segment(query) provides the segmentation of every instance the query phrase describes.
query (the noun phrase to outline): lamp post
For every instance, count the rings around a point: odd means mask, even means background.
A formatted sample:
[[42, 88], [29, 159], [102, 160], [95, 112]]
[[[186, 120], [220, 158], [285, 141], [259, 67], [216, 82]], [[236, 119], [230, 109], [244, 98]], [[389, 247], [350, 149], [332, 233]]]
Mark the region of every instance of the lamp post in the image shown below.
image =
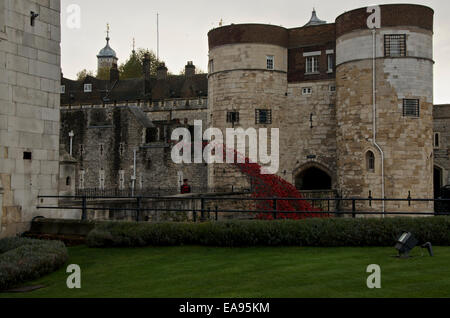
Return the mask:
[[69, 132], [70, 142], [70, 153], [69, 151], [70, 156], [72, 156], [73, 142], [74, 132], [72, 131]]
[[134, 155], [133, 164], [133, 174], [131, 178], [132, 182], [132, 196], [134, 196], [135, 185], [136, 181], [136, 162], [137, 152], [137, 148], [134, 148], [133, 151]]

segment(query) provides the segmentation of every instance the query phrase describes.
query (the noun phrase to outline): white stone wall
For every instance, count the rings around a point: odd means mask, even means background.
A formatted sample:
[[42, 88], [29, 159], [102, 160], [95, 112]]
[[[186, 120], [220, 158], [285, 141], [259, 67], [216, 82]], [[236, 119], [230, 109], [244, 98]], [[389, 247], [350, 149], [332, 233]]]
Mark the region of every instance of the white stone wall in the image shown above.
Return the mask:
[[[0, 176], [3, 192], [2, 205], [0, 211], [0, 237], [15, 234], [25, 230], [35, 215], [51, 215], [51, 211], [39, 211], [35, 208], [38, 204], [37, 195], [42, 194], [56, 195], [58, 190], [60, 95], [60, 0], [33, 0], [11, 1], [0, 0], [5, 25], [4, 31], [0, 33]], [[32, 27], [30, 23], [30, 10], [40, 14]], [[24, 152], [32, 152], [32, 160], [24, 160]], [[48, 204], [55, 203], [48, 200]]]
[[213, 73], [231, 70], [244, 69], [267, 69], [266, 59], [269, 55], [274, 57], [274, 70], [287, 72], [287, 49], [276, 45], [260, 44], [255, 44], [233, 44], [225, 45], [212, 49], [209, 54], [209, 58], [214, 61], [214, 69]]
[[[413, 27], [403, 28], [398, 27], [396, 28], [385, 28], [377, 30], [376, 41], [376, 58], [384, 57], [384, 35], [395, 34], [406, 34], [406, 39], [407, 57], [418, 57], [422, 58], [433, 59], [433, 43], [432, 32]], [[372, 58], [373, 54], [373, 39], [371, 30], [358, 30], [342, 36], [337, 39], [336, 46], [336, 65], [351, 61]]]

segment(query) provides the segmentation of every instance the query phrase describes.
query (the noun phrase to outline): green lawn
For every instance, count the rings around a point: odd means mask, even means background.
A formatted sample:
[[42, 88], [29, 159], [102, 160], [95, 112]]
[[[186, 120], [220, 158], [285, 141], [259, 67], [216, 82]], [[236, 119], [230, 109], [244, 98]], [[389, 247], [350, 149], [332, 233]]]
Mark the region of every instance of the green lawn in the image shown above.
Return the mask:
[[[168, 247], [125, 249], [91, 249], [82, 246], [69, 248], [70, 258], [69, 263], [81, 265], [82, 289], [71, 290], [66, 287], [66, 277], [65, 268], [26, 285], [42, 284], [48, 287], [33, 292], [21, 294], [0, 294], [0, 298], [7, 297], [177, 297], [232, 297], [258, 298], [275, 297], [406, 297], [450, 297], [450, 247], [434, 247], [436, 257], [428, 257], [427, 251], [416, 247], [412, 253], [415, 257], [406, 260], [390, 257], [396, 253], [393, 248], [219, 248], [191, 246], [185, 247]], [[382, 289], [371, 290], [366, 287], [366, 269], [369, 264], [380, 264], [382, 272]]]

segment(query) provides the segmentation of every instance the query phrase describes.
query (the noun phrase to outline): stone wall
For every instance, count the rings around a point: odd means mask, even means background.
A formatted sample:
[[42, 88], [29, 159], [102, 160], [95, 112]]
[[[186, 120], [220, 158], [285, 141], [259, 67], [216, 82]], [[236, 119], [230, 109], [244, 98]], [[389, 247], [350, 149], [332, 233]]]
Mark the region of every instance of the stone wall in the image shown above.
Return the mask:
[[[8, 1], [0, 0], [0, 73], [0, 188], [3, 188], [0, 211], [0, 237], [14, 235], [27, 229], [32, 218], [37, 215], [54, 216], [51, 211], [36, 211], [38, 194], [56, 195], [58, 191], [59, 130], [60, 82], [60, 0], [39, 0]], [[33, 27], [30, 22], [30, 10], [39, 13]]]
[[450, 105], [434, 105], [434, 133], [439, 133], [439, 146], [434, 148], [434, 165], [442, 170], [442, 186], [450, 185]]
[[[433, 162], [432, 153], [433, 64], [432, 57], [432, 35], [430, 31], [404, 27], [400, 29], [382, 29], [377, 31], [376, 46], [376, 101], [377, 107], [376, 120], [377, 142], [384, 153], [385, 196], [389, 198], [407, 198], [410, 193], [413, 198], [433, 198], [432, 173]], [[371, 30], [353, 32], [343, 36], [337, 40], [337, 124], [337, 151], [338, 185], [344, 196], [367, 197], [371, 193], [373, 197], [382, 197], [382, 162], [381, 153], [373, 141], [373, 104], [372, 91], [373, 79], [372, 43]], [[383, 41], [383, 34], [399, 34], [407, 34], [407, 57], [393, 58], [384, 58]], [[405, 203], [388, 202], [385, 207], [387, 211], [399, 211], [403, 212], [418, 211], [433, 211], [432, 203], [417, 203], [410, 207]], [[418, 99], [420, 104], [420, 117], [404, 117], [402, 110], [404, 98]], [[375, 155], [375, 171], [368, 170], [366, 156], [369, 150]], [[380, 210], [381, 202], [371, 207]], [[366, 206], [361, 204], [360, 209], [371, 210]]]

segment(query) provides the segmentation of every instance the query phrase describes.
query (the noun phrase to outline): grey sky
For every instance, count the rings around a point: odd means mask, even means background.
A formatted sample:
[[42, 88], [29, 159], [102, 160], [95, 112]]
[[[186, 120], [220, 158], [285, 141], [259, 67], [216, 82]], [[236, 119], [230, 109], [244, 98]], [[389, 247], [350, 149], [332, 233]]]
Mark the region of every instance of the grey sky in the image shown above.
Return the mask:
[[[396, 0], [379, 2], [356, 0], [308, 0], [304, 1], [294, 0], [176, 0], [153, 1], [145, 0], [62, 0], [62, 69], [66, 77], [75, 78], [77, 72], [83, 69], [96, 70], [96, 55], [105, 44], [106, 30], [106, 22], [111, 24], [111, 46], [117, 53], [120, 63], [127, 59], [132, 49], [132, 38], [136, 38], [136, 46], [147, 48], [156, 51], [156, 14], [160, 13], [160, 55], [172, 73], [177, 73], [183, 68], [187, 61], [191, 60], [203, 70], [207, 69], [208, 56], [207, 33], [211, 28], [218, 26], [220, 20], [223, 19], [224, 24], [239, 23], [269, 23], [286, 27], [298, 27], [307, 23], [311, 15], [312, 7], [316, 8], [319, 18], [328, 22], [334, 22], [335, 18], [343, 12], [373, 4], [400, 3], [415, 3], [429, 6], [435, 10], [435, 35], [434, 39], [435, 79], [435, 104], [450, 103], [450, 77], [448, 73], [450, 65], [450, 20], [448, 16], [450, 12], [450, 2], [443, 0], [427, 0], [416, 2]], [[66, 11], [69, 4], [78, 4], [81, 8], [81, 29], [69, 29], [66, 24], [67, 16]]]

